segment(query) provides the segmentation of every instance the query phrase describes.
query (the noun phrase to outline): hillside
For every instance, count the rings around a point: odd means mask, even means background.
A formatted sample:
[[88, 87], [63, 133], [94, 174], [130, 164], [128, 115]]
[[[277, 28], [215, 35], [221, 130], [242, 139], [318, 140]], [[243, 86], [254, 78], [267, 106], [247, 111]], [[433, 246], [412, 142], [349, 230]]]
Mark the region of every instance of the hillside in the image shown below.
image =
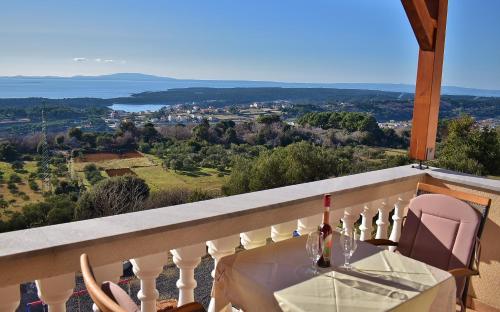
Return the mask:
[[[316, 110], [356, 111], [372, 113], [380, 122], [391, 120], [407, 120], [411, 119], [413, 107], [413, 94], [405, 93], [351, 89], [317, 88], [182, 88], [156, 92], [144, 92], [125, 97], [107, 99], [95, 98], [50, 99], [42, 98], [12, 99], [0, 99], [0, 118], [29, 118], [33, 120], [39, 119], [42, 103], [48, 108], [48, 118], [54, 120], [62, 117], [77, 120], [82, 117], [91, 115], [97, 117], [107, 110], [107, 106], [114, 103], [131, 104], [174, 104], [195, 103], [202, 107], [212, 106], [217, 107], [223, 107], [237, 105], [246, 105], [253, 102], [266, 101], [286, 100], [297, 106], [304, 105], [313, 105]], [[450, 95], [443, 95], [440, 111], [440, 118], [447, 118], [456, 117], [464, 113], [469, 114], [478, 119], [496, 118], [500, 120], [500, 98]]]

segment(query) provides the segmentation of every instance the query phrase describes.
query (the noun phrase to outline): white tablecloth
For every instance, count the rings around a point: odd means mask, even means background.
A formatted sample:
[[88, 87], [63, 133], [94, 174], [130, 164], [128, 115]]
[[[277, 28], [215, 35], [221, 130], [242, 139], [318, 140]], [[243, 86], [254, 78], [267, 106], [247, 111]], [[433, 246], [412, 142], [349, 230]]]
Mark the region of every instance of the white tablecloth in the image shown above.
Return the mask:
[[217, 265], [212, 294], [215, 304], [215, 311], [221, 311], [229, 302], [245, 311], [415, 311], [455, 311], [455, 279], [448, 273], [420, 262], [379, 248], [366, 243], [360, 242], [357, 250], [352, 259], [355, 270], [347, 271], [338, 268], [344, 261], [340, 250], [337, 236], [335, 236], [333, 251], [333, 264], [331, 268], [322, 271], [321, 275], [313, 277], [305, 273], [310, 263], [305, 251], [306, 237], [294, 238], [222, 258]]

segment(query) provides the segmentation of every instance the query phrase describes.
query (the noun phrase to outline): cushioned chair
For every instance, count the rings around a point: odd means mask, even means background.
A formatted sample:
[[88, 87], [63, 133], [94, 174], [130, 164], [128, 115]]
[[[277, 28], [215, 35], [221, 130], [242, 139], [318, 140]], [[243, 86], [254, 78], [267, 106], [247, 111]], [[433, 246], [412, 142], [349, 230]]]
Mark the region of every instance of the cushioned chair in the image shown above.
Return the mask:
[[[140, 309], [125, 291], [120, 287], [114, 283], [110, 282], [105, 282], [101, 285], [97, 285], [87, 254], [81, 254], [80, 262], [83, 279], [89, 294], [93, 301], [102, 312], [140, 312]], [[188, 312], [205, 312], [205, 309], [198, 303], [194, 302], [175, 308], [160, 309], [157, 311]]]
[[380, 246], [397, 246], [397, 251], [404, 255], [450, 272], [456, 278], [457, 286], [457, 298], [460, 303], [462, 312], [465, 308], [469, 277], [478, 274], [479, 256], [480, 251], [479, 238], [483, 229], [491, 202], [490, 199], [466, 193], [456, 191], [428, 184], [419, 183], [417, 187], [417, 196], [410, 201], [409, 209], [402, 230], [401, 236], [398, 243], [384, 239], [367, 240], [371, 243]]

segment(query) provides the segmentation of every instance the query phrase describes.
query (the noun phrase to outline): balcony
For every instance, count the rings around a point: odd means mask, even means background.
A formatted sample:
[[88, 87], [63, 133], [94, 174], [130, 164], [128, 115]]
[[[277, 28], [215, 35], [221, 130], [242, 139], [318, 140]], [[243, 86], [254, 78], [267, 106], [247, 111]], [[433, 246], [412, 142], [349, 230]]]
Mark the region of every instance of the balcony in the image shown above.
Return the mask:
[[[207, 253], [216, 261], [222, 257], [235, 252], [235, 248], [241, 245], [246, 249], [254, 248], [269, 243], [268, 237], [275, 242], [290, 238], [295, 229], [301, 234], [311, 232], [320, 223], [322, 208], [321, 200], [324, 193], [331, 193], [333, 204], [330, 223], [338, 225], [342, 222], [347, 226], [352, 226], [361, 218], [360, 232], [362, 241], [373, 237], [398, 240], [407, 203], [414, 193], [418, 182], [425, 182], [483, 195], [492, 198], [492, 206], [482, 239], [481, 276], [473, 278], [469, 293], [472, 305], [477, 309], [486, 304], [500, 309], [500, 301], [495, 290], [500, 288], [500, 251], [495, 247], [497, 238], [500, 234], [500, 181], [466, 175], [434, 168], [423, 170], [404, 166], [256, 192], [187, 204], [101, 218], [0, 234], [0, 311], [14, 311], [20, 304], [20, 284], [35, 281], [40, 298], [48, 305], [50, 311], [65, 311], [67, 301], [75, 291], [75, 278], [79, 273], [79, 256], [85, 252], [91, 257], [97, 280], [118, 280], [122, 272], [122, 261], [130, 259], [141, 286], [138, 296], [142, 305], [142, 311], [153, 311], [158, 296], [156, 281], [171, 253], [175, 264], [181, 272], [176, 285], [179, 290], [179, 305], [194, 300], [194, 290], [197, 286], [194, 270]], [[203, 276], [205, 283], [211, 280], [209, 276]]]

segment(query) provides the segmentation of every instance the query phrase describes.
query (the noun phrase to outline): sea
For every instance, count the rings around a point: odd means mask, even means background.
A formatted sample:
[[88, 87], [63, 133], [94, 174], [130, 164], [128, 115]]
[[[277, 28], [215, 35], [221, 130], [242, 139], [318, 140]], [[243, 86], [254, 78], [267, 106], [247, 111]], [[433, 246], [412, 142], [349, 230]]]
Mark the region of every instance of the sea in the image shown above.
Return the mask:
[[54, 99], [86, 97], [99, 98], [106, 98], [126, 97], [132, 94], [147, 91], [162, 91], [176, 87], [175, 82], [148, 80], [97, 80], [49, 78], [45, 77], [38, 78], [16, 77], [0, 77], [0, 98], [16, 98], [39, 97]]
[[160, 104], [120, 104], [116, 103], [107, 107], [111, 109], [118, 111], [124, 111], [130, 113], [148, 112], [154, 112], [158, 111], [162, 108], [164, 107], [168, 107], [170, 105]]

